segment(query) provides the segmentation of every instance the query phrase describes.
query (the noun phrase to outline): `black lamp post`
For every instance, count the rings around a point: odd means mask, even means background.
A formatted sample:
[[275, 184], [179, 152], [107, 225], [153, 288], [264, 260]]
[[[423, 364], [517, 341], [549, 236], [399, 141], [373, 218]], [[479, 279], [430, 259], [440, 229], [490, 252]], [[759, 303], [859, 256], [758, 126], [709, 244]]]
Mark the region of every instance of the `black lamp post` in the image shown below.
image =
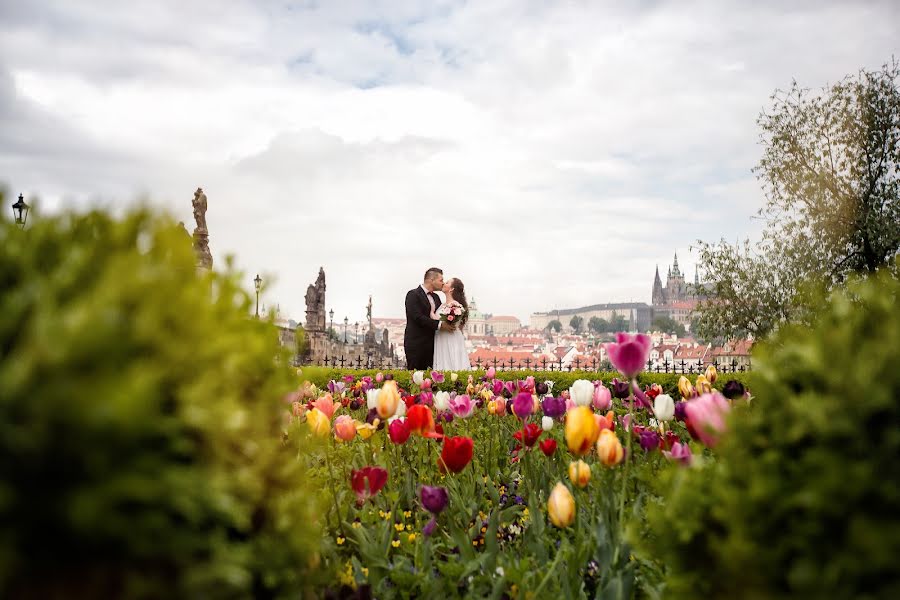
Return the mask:
[[359, 322], [356, 322], [355, 325], [355, 343], [358, 344], [359, 338], [358, 340]]
[[256, 317], [259, 318], [259, 295], [260, 293], [262, 280], [258, 274], [257, 274], [254, 280], [256, 295]]
[[23, 195], [20, 194], [16, 203], [12, 204], [16, 224], [21, 228], [24, 228], [30, 207], [24, 201]]
[[332, 337], [337, 337], [335, 336], [334, 336], [333, 323], [333, 319], [334, 313], [333, 309], [329, 311], [330, 326], [329, 329], [329, 336]]
[[348, 317], [345, 316], [344, 323], [344, 344], [347, 344], [347, 335]]

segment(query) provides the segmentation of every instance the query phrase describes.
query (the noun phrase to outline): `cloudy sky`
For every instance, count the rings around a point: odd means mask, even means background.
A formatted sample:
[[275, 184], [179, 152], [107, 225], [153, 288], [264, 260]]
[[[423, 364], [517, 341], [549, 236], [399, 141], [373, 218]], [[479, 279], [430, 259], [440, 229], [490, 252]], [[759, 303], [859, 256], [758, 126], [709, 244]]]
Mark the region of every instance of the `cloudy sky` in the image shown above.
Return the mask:
[[900, 52], [900, 3], [885, 2], [620, 2], [497, 0], [272, 1], [208, 0], [10, 0], [0, 2], [0, 180], [13, 195], [40, 196], [42, 212], [97, 204], [116, 208], [151, 201], [192, 226], [191, 197], [200, 185], [209, 197], [210, 243], [219, 266], [230, 253], [249, 282], [258, 270], [269, 284], [263, 299], [295, 319], [303, 315], [305, 289], [324, 265], [328, 280], [328, 301], [338, 319], [363, 320], [368, 294], [374, 295], [375, 317], [402, 316], [404, 295], [432, 264], [462, 278], [483, 311], [527, 317], [531, 312], [611, 301], [649, 301], [655, 265], [664, 272], [674, 252], [693, 275], [692, 241], [757, 236], [761, 225], [751, 218], [764, 199], [750, 170], [760, 156], [755, 119], [774, 90], [796, 81], [817, 89], [863, 67], [876, 68]]

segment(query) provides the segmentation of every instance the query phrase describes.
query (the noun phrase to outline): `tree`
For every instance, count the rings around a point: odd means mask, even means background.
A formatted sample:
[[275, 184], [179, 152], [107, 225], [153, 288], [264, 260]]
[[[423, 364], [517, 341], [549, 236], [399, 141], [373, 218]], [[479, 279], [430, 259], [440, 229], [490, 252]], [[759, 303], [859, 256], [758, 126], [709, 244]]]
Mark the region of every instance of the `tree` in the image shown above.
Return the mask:
[[305, 330], [302, 325], [297, 325], [295, 332], [296, 352], [299, 359], [302, 360], [306, 355], [309, 349], [309, 342]]
[[623, 316], [614, 311], [611, 317], [609, 325], [609, 332], [621, 332], [629, 330], [629, 324], [627, 319]]
[[604, 319], [594, 316], [589, 319], [588, 325], [588, 329], [596, 333], [604, 333], [609, 331], [609, 323]]
[[805, 320], [814, 308], [807, 299], [819, 297], [819, 290], [841, 285], [851, 273], [871, 274], [885, 266], [894, 270], [893, 259], [900, 249], [900, 65], [896, 60], [876, 71], [862, 71], [814, 94], [794, 82], [787, 92], [777, 91], [772, 97], [772, 107], [758, 118], [764, 154], [754, 170], [768, 199], [758, 213], [767, 223], [762, 239], [757, 245], [700, 242], [700, 264], [713, 288], [712, 299], [701, 303], [700, 334], [708, 336], [767, 335], [785, 320]]
[[548, 323], [546, 330], [554, 331], [558, 333], [562, 330], [562, 323], [558, 320], [553, 320]]
[[584, 324], [584, 318], [578, 315], [574, 315], [571, 319], [569, 324], [576, 333], [580, 333], [582, 328]]
[[685, 335], [686, 331], [684, 326], [668, 316], [661, 315], [654, 318], [652, 324], [652, 328], [664, 332], [664, 333], [675, 334], [681, 337]]

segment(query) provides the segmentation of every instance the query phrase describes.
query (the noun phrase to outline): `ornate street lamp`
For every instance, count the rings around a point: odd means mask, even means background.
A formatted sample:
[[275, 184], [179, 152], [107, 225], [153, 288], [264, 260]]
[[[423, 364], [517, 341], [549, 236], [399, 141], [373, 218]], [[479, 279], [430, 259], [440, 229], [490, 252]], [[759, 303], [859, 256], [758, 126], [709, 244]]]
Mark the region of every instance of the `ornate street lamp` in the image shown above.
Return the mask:
[[332, 308], [329, 312], [330, 325], [329, 330], [329, 337], [336, 337], [334, 334], [333, 324], [333, 320], [334, 312]]
[[356, 322], [355, 325], [355, 343], [358, 344], [359, 340], [358, 336], [359, 328], [359, 322]]
[[347, 344], [347, 335], [348, 317], [345, 316], [344, 323], [344, 344]]
[[259, 318], [259, 296], [261, 288], [262, 280], [258, 273], [254, 279], [256, 298], [256, 317]]
[[30, 206], [24, 202], [23, 194], [20, 194], [17, 202], [12, 205], [16, 224], [21, 228], [25, 227]]

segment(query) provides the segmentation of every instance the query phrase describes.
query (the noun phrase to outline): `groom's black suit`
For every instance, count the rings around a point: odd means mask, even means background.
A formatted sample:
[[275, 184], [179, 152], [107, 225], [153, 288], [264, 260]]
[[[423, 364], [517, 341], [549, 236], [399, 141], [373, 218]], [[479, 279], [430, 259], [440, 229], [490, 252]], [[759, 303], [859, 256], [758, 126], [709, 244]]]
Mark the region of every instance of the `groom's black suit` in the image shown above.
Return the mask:
[[[406, 326], [404, 338], [404, 345], [407, 362], [407, 368], [415, 370], [430, 368], [433, 364], [434, 338], [439, 322], [430, 317], [432, 308], [425, 290], [420, 286], [407, 292], [405, 303], [406, 313]], [[436, 309], [442, 303], [436, 293], [430, 292]]]

